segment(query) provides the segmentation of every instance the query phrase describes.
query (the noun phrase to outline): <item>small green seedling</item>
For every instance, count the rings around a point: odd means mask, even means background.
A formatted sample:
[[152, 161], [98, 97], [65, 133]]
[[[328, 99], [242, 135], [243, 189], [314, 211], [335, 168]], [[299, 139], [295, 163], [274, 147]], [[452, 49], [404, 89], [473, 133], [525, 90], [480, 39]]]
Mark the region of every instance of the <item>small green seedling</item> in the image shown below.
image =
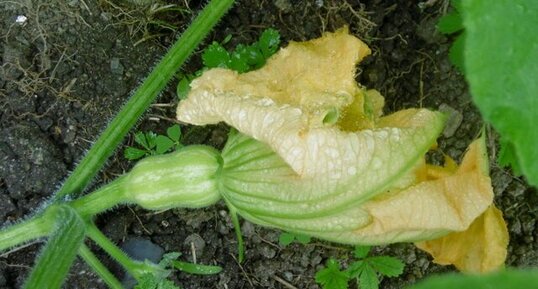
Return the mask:
[[281, 232], [280, 236], [279, 237], [279, 244], [284, 247], [285, 247], [294, 242], [296, 242], [304, 245], [310, 243], [311, 239], [311, 237], [303, 234], [287, 232]]
[[[164, 255], [158, 266], [164, 272], [168, 273], [174, 268], [187, 273], [191, 274], [204, 275], [217, 274], [222, 271], [222, 267], [216, 266], [202, 265], [185, 262], [176, 260], [182, 254], [177, 252], [172, 252]], [[142, 276], [140, 282], [136, 285], [135, 289], [181, 289], [181, 287], [177, 287], [172, 281], [166, 279], [166, 274], [163, 276], [157, 276], [148, 272]]]
[[357, 260], [350, 264], [346, 270], [342, 270], [339, 262], [332, 258], [328, 260], [327, 267], [317, 272], [315, 278], [316, 282], [322, 285], [322, 289], [347, 289], [349, 281], [355, 279], [360, 289], [379, 289], [379, 283], [378, 274], [389, 277], [395, 277], [400, 275], [403, 271], [404, 265], [400, 259], [388, 256], [376, 256], [368, 257], [371, 246], [357, 246], [354, 251], [354, 255]]
[[190, 89], [190, 82], [195, 78], [201, 75], [205, 70], [218, 67], [231, 69], [241, 73], [243, 73], [257, 69], [261, 67], [266, 63], [267, 59], [273, 55], [278, 50], [280, 43], [280, 35], [277, 30], [269, 28], [262, 33], [258, 41], [248, 45], [241, 44], [237, 45], [233, 51], [229, 51], [223, 46], [230, 41], [232, 35], [228, 35], [221, 43], [214, 41], [211, 45], [206, 48], [202, 54], [202, 59], [204, 67], [192, 74], [183, 75], [180, 80], [177, 86], [177, 94], [180, 99], [185, 99]]
[[180, 142], [181, 138], [181, 131], [179, 125], [175, 124], [167, 129], [167, 135], [158, 135], [151, 131], [145, 133], [143, 132], [136, 132], [134, 141], [143, 148], [127, 147], [124, 152], [124, 156], [129, 160], [136, 160], [151, 155], [159, 155], [175, 150], [183, 146]]

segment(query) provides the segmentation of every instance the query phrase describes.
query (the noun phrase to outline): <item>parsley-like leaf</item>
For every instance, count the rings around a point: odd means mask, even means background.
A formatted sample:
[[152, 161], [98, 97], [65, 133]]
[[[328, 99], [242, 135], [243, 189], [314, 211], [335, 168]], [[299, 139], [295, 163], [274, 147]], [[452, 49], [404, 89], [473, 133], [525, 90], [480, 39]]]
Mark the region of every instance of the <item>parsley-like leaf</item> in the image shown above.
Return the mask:
[[265, 59], [269, 58], [272, 55], [277, 52], [280, 42], [280, 35], [277, 30], [269, 28], [264, 31], [260, 37], [258, 44], [259, 47]]
[[146, 149], [149, 150], [149, 145], [146, 138], [146, 134], [145, 134], [142, 132], [137, 132], [134, 139], [136, 143], [142, 146]]
[[361, 259], [366, 257], [369, 253], [371, 249], [371, 246], [356, 246], [354, 250], [354, 254], [356, 258]]
[[169, 137], [161, 135], [158, 135], [155, 140], [156, 148], [155, 147], [155, 152], [158, 154], [163, 154], [169, 150], [175, 145], [174, 141], [169, 138]]
[[365, 265], [362, 270], [358, 279], [358, 282], [361, 289], [378, 289], [379, 287], [379, 281], [376, 273], [372, 267], [368, 265]]
[[301, 234], [295, 234], [295, 239], [300, 243], [304, 245], [310, 243], [311, 239], [311, 237], [307, 235]]
[[296, 241], [302, 244], [307, 244], [311, 241], [311, 237], [307, 235], [296, 233], [282, 232], [279, 237], [279, 243], [284, 247]]
[[282, 232], [279, 237], [279, 243], [283, 246], [287, 246], [292, 243], [295, 239], [295, 236], [291, 233], [286, 232]]
[[348, 274], [340, 270], [340, 265], [337, 260], [330, 258], [327, 263], [327, 267], [317, 272], [315, 276], [315, 281], [321, 285], [323, 289], [347, 289], [348, 281]]
[[167, 134], [169, 138], [175, 142], [179, 142], [181, 137], [181, 130], [179, 125], [175, 124], [167, 129]]
[[388, 256], [374, 256], [376, 257], [371, 257], [367, 259], [369, 264], [378, 272], [386, 276], [391, 277], [399, 276], [403, 272], [404, 266], [403, 262], [396, 258]]
[[350, 279], [351, 278], [358, 278], [362, 272], [365, 266], [367, 265], [365, 261], [360, 260], [354, 262], [347, 268], [346, 272], [348, 273]]
[[124, 157], [129, 160], [136, 160], [141, 158], [145, 156], [146, 155], [146, 151], [132, 147], [127, 147], [124, 152]]
[[209, 68], [213, 68], [218, 67], [227, 68], [230, 60], [230, 56], [228, 52], [222, 45], [217, 42], [213, 42], [209, 47], [207, 47], [202, 55], [203, 64]]
[[172, 281], [164, 279], [163, 280], [159, 280], [154, 276], [153, 275], [148, 273], [143, 275], [138, 283], [134, 288], [135, 289], [181, 289], [181, 288], [175, 285]]

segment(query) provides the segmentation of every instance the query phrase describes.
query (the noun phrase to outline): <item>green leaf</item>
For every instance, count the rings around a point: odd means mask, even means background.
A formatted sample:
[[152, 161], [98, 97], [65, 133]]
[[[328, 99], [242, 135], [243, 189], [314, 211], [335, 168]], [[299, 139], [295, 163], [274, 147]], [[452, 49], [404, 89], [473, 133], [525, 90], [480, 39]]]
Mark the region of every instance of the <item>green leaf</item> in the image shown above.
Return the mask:
[[178, 261], [172, 261], [172, 265], [177, 269], [191, 274], [204, 275], [211, 275], [220, 273], [222, 270], [221, 266], [203, 265], [190, 263], [186, 262]]
[[279, 237], [279, 243], [283, 246], [287, 246], [292, 243], [295, 239], [295, 235], [291, 233], [285, 232], [281, 232], [281, 233]]
[[142, 275], [142, 276], [138, 283], [134, 288], [135, 289], [181, 289], [181, 288], [175, 285], [172, 281], [164, 279], [160, 280], [148, 272], [147, 274]]
[[356, 246], [354, 250], [354, 254], [356, 258], [361, 259], [366, 257], [370, 251], [371, 250], [371, 246]]
[[538, 140], [538, 130], [535, 126], [538, 122], [538, 82], [535, 78], [538, 74], [538, 34], [534, 30], [538, 16], [538, 1], [519, 0], [509, 1], [496, 1], [494, 6], [490, 1], [482, 0], [462, 1], [464, 26], [466, 35], [464, 55], [466, 76], [469, 82], [472, 96], [474, 101], [480, 110], [484, 119], [492, 124], [504, 140], [510, 142], [513, 147], [512, 155], [521, 170], [531, 185], [538, 186], [538, 151], [536, 147]]
[[396, 258], [388, 256], [374, 256], [376, 257], [371, 257], [367, 259], [368, 263], [378, 272], [386, 276], [391, 277], [399, 276], [403, 271], [405, 265], [402, 261]]
[[296, 233], [282, 232], [279, 238], [279, 242], [282, 246], [286, 246], [296, 241], [302, 244], [307, 244], [311, 241], [311, 237], [307, 235]]
[[171, 252], [163, 255], [161, 261], [159, 262], [159, 266], [162, 268], [168, 268], [172, 266], [173, 266], [173, 262], [181, 256], [181, 253], [177, 252]]
[[364, 269], [365, 266], [367, 266], [367, 263], [364, 261], [360, 260], [352, 263], [351, 264], [347, 269], [346, 271], [348, 274], [349, 278], [358, 278]]
[[132, 147], [127, 147], [124, 151], [124, 157], [129, 160], [136, 160], [141, 158], [145, 156], [147, 152], [144, 150], [139, 149]]
[[174, 146], [175, 142], [168, 137], [167, 136], [159, 135], [158, 135], [155, 140], [156, 148], [155, 150], [157, 154], [164, 154]]
[[454, 0], [450, 1], [451, 6], [453, 6], [456, 11], [460, 11], [460, 13], [463, 9], [462, 8], [462, 0]]
[[260, 50], [257, 45], [249, 45], [251, 46], [247, 46], [243, 52], [243, 57], [247, 58], [246, 59], [247, 64], [250, 66], [248, 70], [256, 69], [259, 68], [265, 64], [265, 59], [266, 59]]
[[178, 83], [177, 87], [176, 88], [176, 92], [179, 99], [182, 100], [186, 99], [190, 90], [190, 81], [187, 77], [183, 77]]
[[376, 273], [373, 268], [367, 265], [365, 265], [358, 279], [358, 283], [361, 289], [378, 289], [379, 287], [379, 281]]
[[148, 150], [150, 150], [150, 148], [146, 138], [146, 135], [142, 132], [137, 132], [134, 139], [136, 143], [142, 146]]
[[248, 71], [250, 67], [249, 66], [247, 62], [248, 60], [248, 55], [247, 48], [245, 45], [239, 44], [236, 48], [232, 53], [228, 64], [230, 69], [234, 70], [240, 73], [243, 73]]
[[148, 148], [148, 150], [151, 150], [155, 148], [156, 144], [157, 134], [151, 131], [145, 133], [145, 137], [147, 142]]
[[521, 175], [521, 170], [515, 151], [514, 144], [504, 138], [500, 138], [500, 150], [498, 156], [498, 163], [502, 166], [506, 167], [511, 165], [513, 173], [517, 176]]
[[437, 26], [438, 31], [444, 34], [452, 34], [461, 30], [464, 28], [463, 26], [461, 14], [456, 11], [452, 11], [451, 13], [447, 14], [439, 19]]
[[430, 277], [415, 285], [405, 288], [410, 289], [428, 289], [432, 288], [439, 289], [467, 288], [478, 289], [523, 289], [536, 288], [536, 284], [538, 284], [538, 270], [534, 269], [535, 270], [510, 270], [492, 273], [485, 275], [465, 275], [453, 273]]
[[464, 49], [466, 33], [465, 30], [462, 34], [457, 37], [450, 48], [449, 53], [449, 58], [454, 65], [460, 72], [465, 73], [464, 58]]
[[347, 289], [348, 281], [348, 275], [346, 272], [340, 271], [340, 265], [337, 260], [330, 258], [327, 263], [327, 267], [317, 272], [315, 276], [315, 281], [322, 286], [323, 289]]
[[300, 243], [304, 245], [305, 244], [307, 244], [311, 242], [311, 237], [307, 235], [297, 233], [296, 235], [295, 233], [295, 239]]
[[210, 46], [205, 49], [202, 55], [203, 64], [210, 68], [221, 67], [225, 68], [228, 67], [228, 63], [230, 60], [230, 56], [227, 50], [218, 43], [214, 41]]
[[258, 42], [258, 46], [260, 49], [262, 53], [264, 58], [266, 59], [273, 55], [278, 50], [280, 43], [280, 35], [278, 31], [274, 29], [270, 28], [264, 31], [260, 37]]
[[175, 124], [167, 129], [167, 134], [169, 138], [175, 142], [179, 142], [181, 137], [181, 130], [179, 125]]
[[223, 45], [228, 43], [232, 38], [232, 36], [233, 35], [229, 34], [222, 40], [221, 44], [222, 43]]

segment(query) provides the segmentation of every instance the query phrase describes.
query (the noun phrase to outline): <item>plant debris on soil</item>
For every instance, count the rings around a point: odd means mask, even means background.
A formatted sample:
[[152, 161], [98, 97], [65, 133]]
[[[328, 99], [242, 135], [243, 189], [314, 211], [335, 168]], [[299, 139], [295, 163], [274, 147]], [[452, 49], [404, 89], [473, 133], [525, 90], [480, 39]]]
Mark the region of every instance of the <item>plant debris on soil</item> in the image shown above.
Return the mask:
[[[2, 58], [0, 71], [0, 222], [8, 225], [36, 212], [51, 196], [130, 94], [202, 6], [204, 1], [156, 1], [27, 0], [0, 2], [0, 54]], [[386, 113], [409, 107], [426, 107], [447, 112], [450, 116], [447, 127], [438, 142], [441, 151], [456, 159], [460, 158], [467, 146], [479, 133], [483, 123], [471, 100], [464, 78], [450, 63], [447, 55], [452, 40], [436, 32], [435, 23], [449, 9], [447, 0], [418, 2], [369, 0], [363, 1], [337, 0], [302, 1], [287, 0], [239, 0], [197, 51], [214, 41], [221, 41], [228, 35], [232, 36], [229, 47], [255, 41], [264, 29], [272, 27], [280, 32], [283, 43], [308, 40], [346, 25], [372, 48], [373, 54], [359, 66], [357, 80], [365, 86], [379, 90], [387, 100]], [[168, 252], [180, 252], [182, 260], [224, 267], [222, 272], [212, 276], [198, 276], [174, 272], [170, 278], [185, 288], [319, 288], [313, 277], [330, 256], [343, 260], [344, 266], [352, 257], [351, 248], [315, 240], [307, 245], [297, 244], [281, 247], [278, 242], [280, 232], [243, 222], [246, 250], [245, 262], [237, 262], [237, 244], [230, 217], [223, 202], [211, 207], [198, 210], [179, 209], [162, 212], [149, 212], [136, 207], [121, 207], [97, 217], [96, 222], [106, 235], [119, 244], [134, 239], [146, 239]], [[495, 159], [498, 149], [495, 132], [488, 128], [491, 172], [496, 204], [504, 213], [510, 231], [510, 241], [507, 267], [538, 266], [538, 245], [536, 220], [538, 216], [538, 193], [509, 171], [496, 165]], [[435, 265], [427, 255], [409, 243], [375, 247], [371, 254], [395, 256], [407, 264], [401, 277], [382, 279], [380, 288], [402, 288], [434, 273], [454, 271], [453, 267]], [[0, 254], [0, 288], [20, 288], [42, 244], [36, 241], [16, 251]], [[177, 99], [174, 81], [140, 121], [137, 130], [163, 133], [173, 123]], [[202, 127], [183, 126], [184, 144], [202, 143], [221, 148], [225, 142], [228, 129], [225, 125]], [[81, 261], [77, 259], [63, 288], [106, 288], [105, 284]], [[121, 147], [93, 183], [94, 188], [120, 175], [134, 164], [124, 159]], [[201, 67], [199, 53], [195, 53], [182, 71], [192, 73]], [[121, 278], [124, 272], [100, 250], [96, 254]], [[170, 4], [180, 5], [181, 11], [158, 13], [158, 8]], [[124, 144], [133, 145], [131, 134]]]

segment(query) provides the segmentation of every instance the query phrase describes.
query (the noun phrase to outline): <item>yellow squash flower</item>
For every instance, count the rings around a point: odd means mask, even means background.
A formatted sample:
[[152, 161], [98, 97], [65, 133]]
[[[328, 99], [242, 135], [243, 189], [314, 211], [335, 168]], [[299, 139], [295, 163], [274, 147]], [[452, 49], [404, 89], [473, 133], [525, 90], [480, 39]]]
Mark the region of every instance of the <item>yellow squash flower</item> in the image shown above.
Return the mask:
[[[435, 240], [447, 235], [459, 240], [469, 240], [469, 234], [477, 238], [485, 233], [484, 226], [493, 226], [496, 233], [487, 241], [499, 248], [493, 253], [476, 253], [478, 246], [458, 250], [457, 260], [441, 258], [439, 262], [456, 264], [463, 271], [490, 271], [502, 265], [506, 256], [507, 236], [501, 214], [490, 215], [493, 195], [487, 169], [487, 158], [483, 139], [479, 139], [471, 146], [460, 167], [454, 165], [443, 168], [425, 164], [424, 155], [433, 146], [444, 125], [444, 117], [441, 113], [423, 109], [408, 109], [386, 116], [382, 116], [383, 98], [376, 90], [367, 90], [355, 82], [355, 65], [371, 52], [368, 47], [344, 28], [307, 42], [292, 42], [271, 58], [263, 68], [242, 75], [226, 69], [211, 69], [192, 82], [189, 97], [180, 103], [176, 114], [180, 121], [197, 125], [225, 122], [239, 131], [232, 134], [222, 153], [223, 165], [216, 182], [220, 194], [232, 208], [245, 218], [255, 223], [346, 244], [379, 244], [427, 241], [419, 246], [437, 257], [453, 249], [450, 244], [436, 245]], [[485, 213], [496, 221], [488, 222], [479, 217]], [[460, 262], [466, 258], [479, 258], [478, 262]], [[473, 222], [481, 222], [477, 230]]]

